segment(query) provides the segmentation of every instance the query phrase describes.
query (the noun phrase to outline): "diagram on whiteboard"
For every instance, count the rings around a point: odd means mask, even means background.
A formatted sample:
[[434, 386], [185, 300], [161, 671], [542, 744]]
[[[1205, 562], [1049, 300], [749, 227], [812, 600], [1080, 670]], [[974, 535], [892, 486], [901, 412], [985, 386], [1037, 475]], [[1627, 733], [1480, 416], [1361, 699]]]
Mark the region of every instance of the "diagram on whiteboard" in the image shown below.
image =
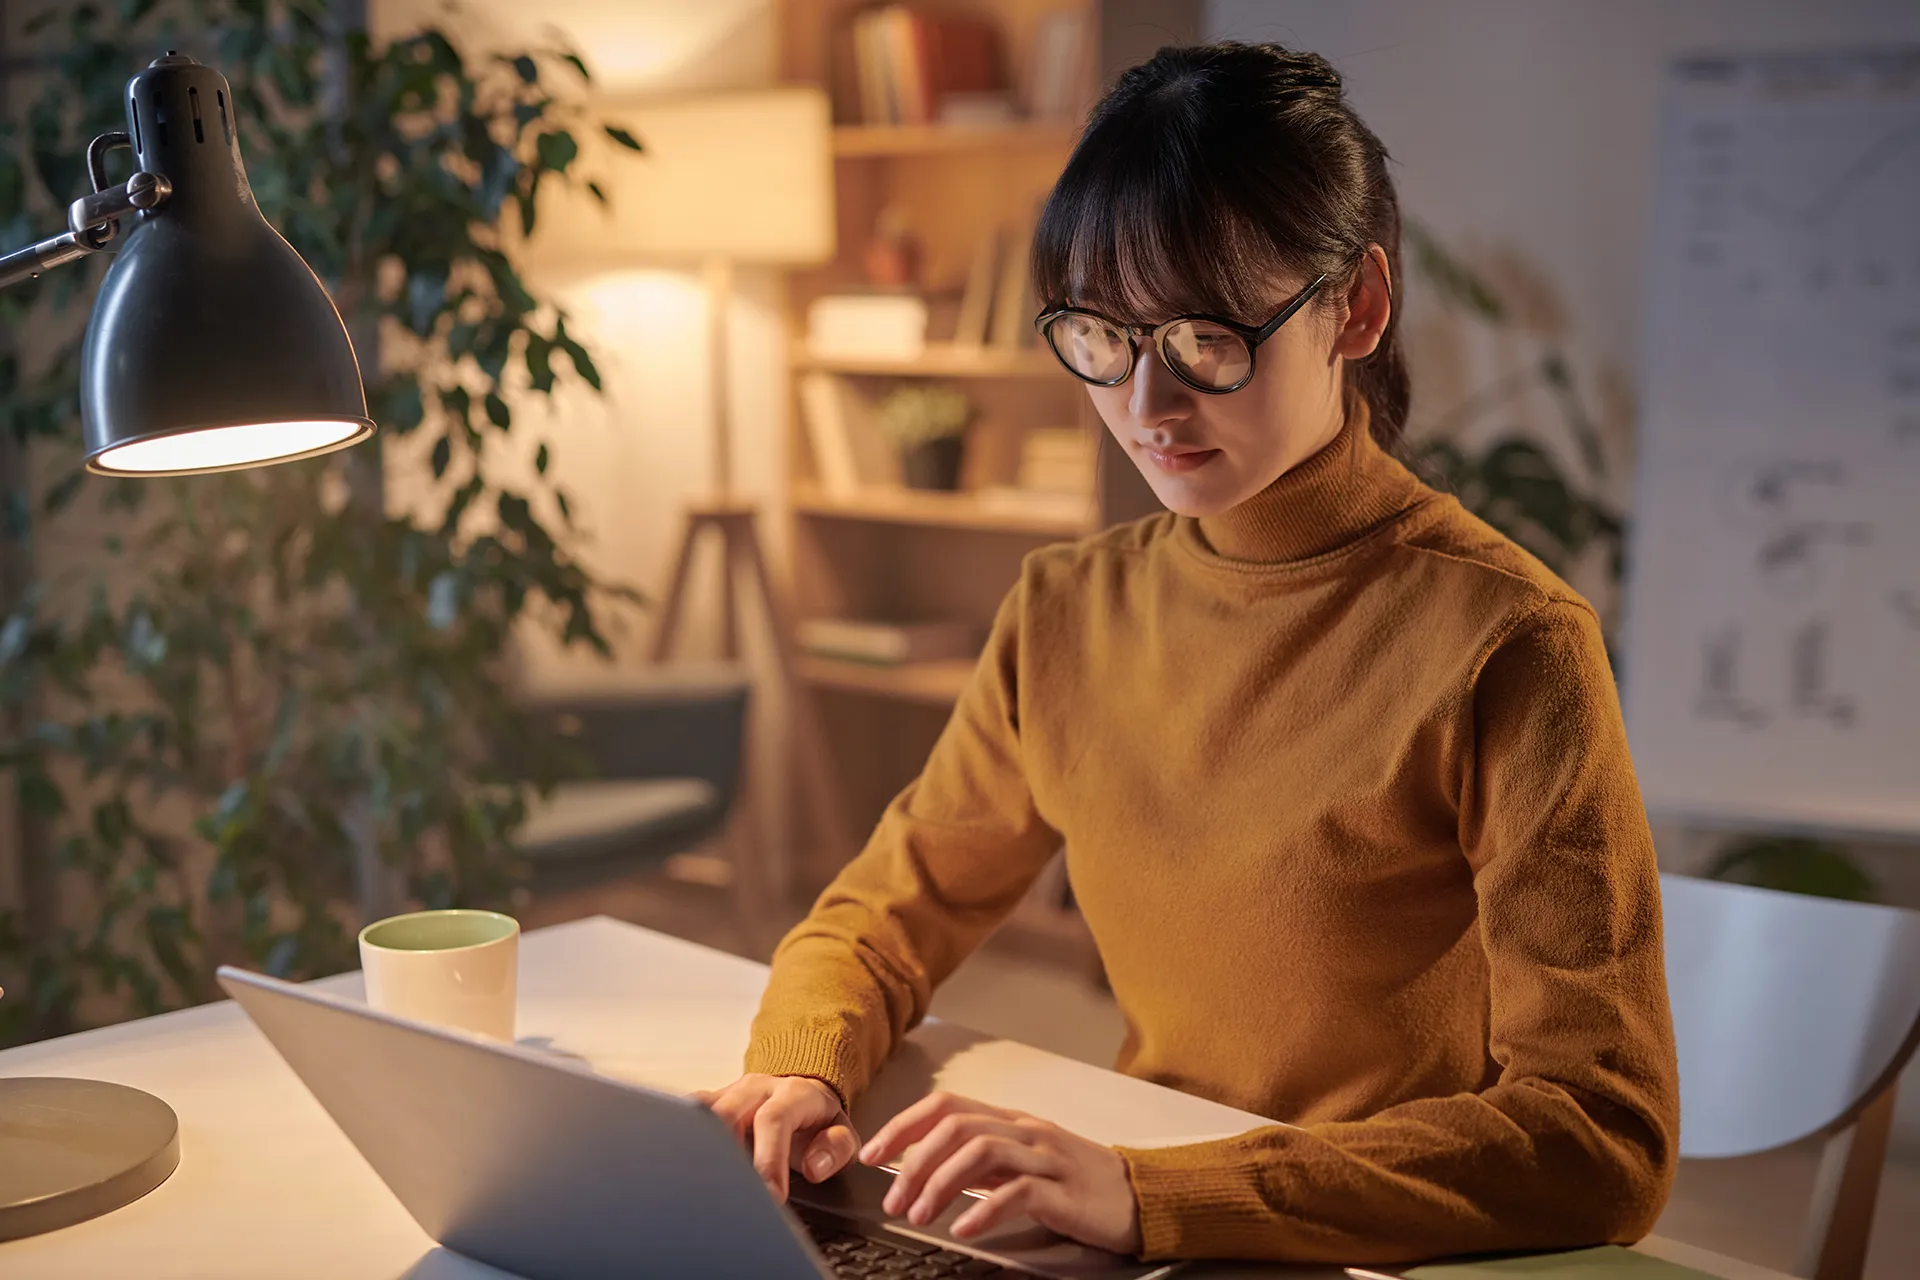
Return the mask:
[[1651, 811], [1740, 823], [1920, 833], [1920, 51], [1687, 58], [1673, 68], [1663, 112], [1646, 314], [1640, 477], [1629, 566], [1622, 690], [1638, 774]]
[[1727, 473], [1721, 512], [1729, 528], [1753, 535], [1753, 570], [1767, 589], [1792, 596], [1814, 590], [1826, 575], [1844, 571], [1847, 549], [1869, 545], [1875, 531], [1872, 522], [1849, 515], [1854, 505], [1844, 462], [1834, 459], [1785, 458], [1758, 460], [1734, 467]]

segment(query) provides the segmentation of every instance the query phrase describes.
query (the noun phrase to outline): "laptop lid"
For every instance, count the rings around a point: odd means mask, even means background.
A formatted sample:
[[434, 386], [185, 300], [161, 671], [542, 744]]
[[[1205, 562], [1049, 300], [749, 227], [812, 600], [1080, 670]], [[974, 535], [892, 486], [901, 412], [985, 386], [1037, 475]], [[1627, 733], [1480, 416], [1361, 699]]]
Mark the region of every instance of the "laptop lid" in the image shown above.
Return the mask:
[[408, 1021], [270, 977], [222, 965], [217, 977], [427, 1234], [450, 1250], [536, 1280], [611, 1280], [646, 1275], [816, 1280], [827, 1273], [801, 1227], [770, 1198], [748, 1159], [719, 1120], [689, 1099], [598, 1075], [584, 1066], [514, 1046]]

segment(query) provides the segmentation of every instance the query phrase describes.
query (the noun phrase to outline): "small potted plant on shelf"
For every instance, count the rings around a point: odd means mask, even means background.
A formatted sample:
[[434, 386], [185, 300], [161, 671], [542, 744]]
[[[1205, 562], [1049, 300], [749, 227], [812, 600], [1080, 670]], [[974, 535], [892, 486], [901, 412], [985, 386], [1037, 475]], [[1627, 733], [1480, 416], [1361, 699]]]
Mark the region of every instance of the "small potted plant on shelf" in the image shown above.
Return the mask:
[[880, 404], [879, 425], [901, 453], [906, 482], [912, 488], [932, 490], [956, 490], [959, 485], [965, 430], [973, 418], [974, 408], [962, 393], [950, 387], [906, 385], [891, 391]]

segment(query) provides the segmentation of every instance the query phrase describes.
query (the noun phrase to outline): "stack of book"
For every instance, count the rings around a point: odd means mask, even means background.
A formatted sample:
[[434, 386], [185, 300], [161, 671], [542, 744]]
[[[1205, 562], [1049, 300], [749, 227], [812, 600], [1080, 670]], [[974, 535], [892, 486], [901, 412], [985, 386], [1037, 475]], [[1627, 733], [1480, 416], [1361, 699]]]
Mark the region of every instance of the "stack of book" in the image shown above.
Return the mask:
[[976, 656], [984, 639], [983, 630], [977, 623], [958, 621], [900, 623], [817, 617], [800, 622], [798, 636], [802, 649], [817, 656], [880, 665], [898, 665], [911, 662], [969, 659]]
[[1017, 482], [1021, 488], [1055, 494], [1088, 495], [1093, 492], [1095, 476], [1095, 441], [1086, 430], [1070, 427], [1029, 429], [1023, 437]]
[[999, 33], [991, 22], [976, 16], [929, 13], [899, 3], [861, 12], [853, 22], [853, 47], [862, 121], [868, 125], [1002, 124], [1014, 114], [1004, 75]]
[[822, 295], [808, 306], [806, 346], [814, 356], [825, 357], [912, 360], [923, 354], [928, 318], [927, 302], [917, 295], [896, 293]]

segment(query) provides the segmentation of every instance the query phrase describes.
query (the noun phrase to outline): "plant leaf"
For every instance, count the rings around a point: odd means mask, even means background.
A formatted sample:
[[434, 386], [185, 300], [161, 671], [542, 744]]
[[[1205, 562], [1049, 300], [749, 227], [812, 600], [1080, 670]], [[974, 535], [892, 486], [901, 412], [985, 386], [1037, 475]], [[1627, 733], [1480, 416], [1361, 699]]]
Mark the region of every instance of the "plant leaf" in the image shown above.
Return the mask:
[[485, 411], [490, 422], [497, 428], [505, 430], [511, 427], [511, 414], [506, 403], [497, 393], [489, 392], [485, 398]]
[[536, 141], [536, 153], [542, 166], [555, 172], [564, 173], [569, 165], [578, 156], [578, 144], [569, 131], [560, 130], [540, 134]]

